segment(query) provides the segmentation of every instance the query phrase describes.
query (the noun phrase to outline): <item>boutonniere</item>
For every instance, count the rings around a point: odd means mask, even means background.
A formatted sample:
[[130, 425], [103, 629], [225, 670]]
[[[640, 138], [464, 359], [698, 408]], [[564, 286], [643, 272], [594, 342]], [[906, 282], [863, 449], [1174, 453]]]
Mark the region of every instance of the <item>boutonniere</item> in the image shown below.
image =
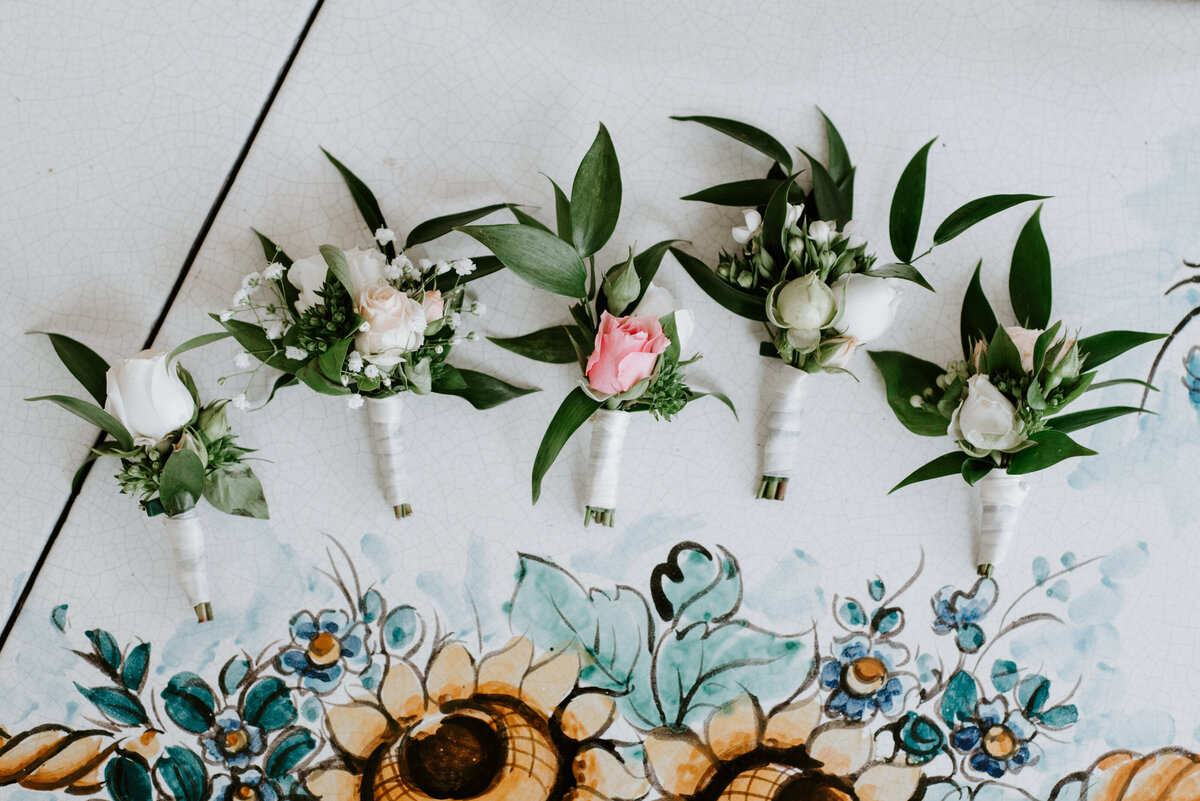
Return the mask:
[[535, 457], [532, 475], [532, 495], [536, 504], [545, 475], [568, 440], [588, 419], [593, 420], [585, 521], [612, 526], [617, 502], [621, 446], [633, 412], [647, 412], [658, 420], [672, 420], [690, 402], [710, 393], [734, 408], [724, 394], [699, 392], [688, 385], [684, 370], [699, 357], [685, 351], [693, 323], [690, 311], [677, 308], [669, 292], [651, 283], [672, 241], [661, 242], [637, 253], [630, 247], [627, 257], [603, 272], [597, 272], [596, 256], [615, 230], [620, 210], [622, 188], [617, 154], [603, 125], [576, 172], [569, 196], [554, 183], [556, 214], [555, 231], [516, 208], [519, 225], [465, 226], [462, 230], [486, 245], [507, 268], [534, 286], [575, 301], [569, 306], [570, 322], [517, 337], [490, 340], [520, 355], [548, 363], [577, 363], [581, 373], [578, 387], [568, 394], [551, 421]]

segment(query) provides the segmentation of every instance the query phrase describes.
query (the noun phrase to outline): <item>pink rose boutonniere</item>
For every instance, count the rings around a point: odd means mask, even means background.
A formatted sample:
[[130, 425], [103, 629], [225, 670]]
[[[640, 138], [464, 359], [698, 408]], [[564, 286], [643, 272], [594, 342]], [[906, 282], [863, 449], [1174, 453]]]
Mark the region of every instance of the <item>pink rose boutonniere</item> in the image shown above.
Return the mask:
[[673, 240], [660, 242], [608, 269], [598, 281], [595, 256], [612, 235], [619, 215], [622, 188], [617, 157], [607, 130], [603, 126], [576, 172], [570, 198], [558, 191], [558, 235], [522, 211], [519, 225], [467, 226], [460, 229], [489, 247], [502, 264], [534, 286], [577, 301], [570, 308], [572, 322], [515, 337], [489, 339], [520, 355], [548, 363], [577, 363], [583, 375], [580, 382], [559, 407], [542, 440], [532, 469], [532, 495], [536, 504], [545, 475], [570, 437], [590, 418], [592, 425], [585, 521], [613, 526], [622, 443], [633, 412], [646, 411], [657, 419], [670, 420], [692, 400], [712, 394], [733, 408], [726, 396], [695, 391], [685, 383], [682, 368], [696, 359], [680, 361], [692, 325], [690, 312], [677, 309], [669, 293], [651, 282]]

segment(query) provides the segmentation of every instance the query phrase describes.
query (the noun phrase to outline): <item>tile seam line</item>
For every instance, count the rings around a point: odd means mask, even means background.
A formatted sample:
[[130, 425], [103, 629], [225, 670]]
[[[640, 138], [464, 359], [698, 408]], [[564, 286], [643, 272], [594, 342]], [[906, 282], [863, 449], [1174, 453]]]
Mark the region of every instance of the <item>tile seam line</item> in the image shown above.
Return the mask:
[[[218, 214], [223, 206], [258, 135], [325, 1], [316, 0], [279, 71], [234, 161], [226, 175], [185, 257], [178, 274], [143, 344], [143, 349], [151, 347], [165, 322]], [[84, 465], [54, 525], [50, 534], [26, 580], [0, 635], [0, 657], [4, 654], [11, 635], [36, 582], [53, 548], [94, 465], [94, 461]], [[93, 447], [98, 446], [104, 437], [102, 433], [94, 442]]]

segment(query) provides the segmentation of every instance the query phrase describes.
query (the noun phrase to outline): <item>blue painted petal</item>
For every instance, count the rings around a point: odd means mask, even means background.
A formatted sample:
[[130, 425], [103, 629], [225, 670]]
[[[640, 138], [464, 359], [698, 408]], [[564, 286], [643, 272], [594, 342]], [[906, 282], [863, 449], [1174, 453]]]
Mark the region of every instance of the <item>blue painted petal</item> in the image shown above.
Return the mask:
[[225, 801], [232, 786], [232, 781], [230, 776], [226, 774], [218, 774], [212, 778], [212, 798], [216, 801]]
[[246, 768], [250, 762], [250, 753], [243, 752], [239, 754], [227, 756], [225, 762], [228, 767], [232, 769], [239, 769]]
[[342, 642], [343, 648], [343, 656], [345, 667], [352, 672], [361, 673], [371, 664], [371, 657], [360, 637], [348, 635]]
[[216, 727], [225, 732], [233, 731], [242, 727], [242, 721], [240, 716], [236, 710], [232, 709], [228, 709], [221, 712], [216, 718]]
[[282, 672], [288, 674], [305, 670], [309, 665], [307, 657], [304, 651], [294, 649], [283, 652], [276, 660], [276, 667]]
[[1018, 710], [1013, 712], [1006, 717], [1004, 723], [1013, 733], [1020, 742], [1028, 742], [1036, 732], [1035, 726]]
[[992, 758], [982, 751], [973, 753], [970, 759], [971, 766], [977, 771], [986, 773], [994, 778], [1000, 778], [1004, 775], [1005, 769], [1004, 764]]
[[886, 641], [882, 641], [874, 644], [871, 650], [874, 656], [882, 660], [886, 665], [889, 672], [893, 670], [898, 666], [906, 662], [908, 658], [908, 652], [906, 648]]
[[1030, 761], [1031, 751], [1027, 745], [1022, 745], [1014, 755], [1009, 760], [1017, 766], [1024, 765]]
[[891, 716], [902, 707], [902, 686], [897, 678], [892, 678], [875, 695], [876, 702], [879, 709], [885, 716]]
[[821, 681], [823, 686], [827, 688], [835, 688], [840, 684], [841, 672], [841, 664], [837, 661], [833, 659], [829, 659], [822, 664], [821, 673]]
[[366, 626], [361, 621], [355, 623], [343, 634], [339, 638], [343, 656], [349, 658], [356, 655], [365, 650], [363, 644], [367, 634]]
[[265, 776], [259, 768], [255, 767], [239, 773], [237, 778], [241, 783], [256, 786], [264, 780]]
[[321, 631], [325, 631], [333, 634], [337, 634], [345, 629], [349, 623], [349, 618], [347, 614], [340, 610], [330, 609], [320, 611], [317, 621], [317, 626]]
[[952, 732], [951, 737], [951, 741], [955, 748], [961, 751], [966, 752], [974, 750], [978, 745], [981, 739], [981, 733], [979, 728], [973, 725], [963, 727]]
[[265, 737], [261, 728], [247, 724], [243, 727], [248, 737], [248, 753], [257, 754], [262, 753], [265, 748]]
[[[870, 698], [857, 698], [847, 695], [847, 699], [843, 707], [844, 713], [847, 717], [856, 720], [861, 720], [866, 712]], [[874, 712], [874, 707], [872, 703], [870, 711]]]
[[293, 639], [300, 643], [305, 644], [315, 636], [317, 632], [316, 624], [310, 612], [302, 611], [293, 616], [289, 622], [289, 626]]
[[1007, 702], [1003, 696], [998, 696], [991, 701], [981, 700], [976, 707], [976, 719], [986, 726], [1002, 724], [1008, 715]]
[[319, 694], [328, 693], [337, 687], [344, 671], [340, 664], [336, 664], [324, 669], [306, 671], [303, 675], [301, 685]]
[[977, 622], [982, 620], [995, 602], [997, 595], [997, 584], [992, 578], [983, 578], [980, 583], [973, 597], [960, 596], [956, 611], [956, 619], [961, 623]]
[[842, 662], [852, 661], [856, 659], [864, 657], [868, 655], [869, 639], [862, 635], [853, 635], [841, 643], [839, 657]]
[[216, 737], [203, 737], [200, 741], [204, 758], [212, 763], [219, 764], [223, 763], [224, 759], [224, 755], [218, 746]]
[[278, 801], [279, 797], [273, 782], [267, 780], [259, 784], [258, 788], [260, 801]]
[[839, 690], [832, 695], [828, 702], [828, 708], [831, 713], [838, 713], [844, 715], [847, 702], [850, 700], [850, 696], [844, 692]]

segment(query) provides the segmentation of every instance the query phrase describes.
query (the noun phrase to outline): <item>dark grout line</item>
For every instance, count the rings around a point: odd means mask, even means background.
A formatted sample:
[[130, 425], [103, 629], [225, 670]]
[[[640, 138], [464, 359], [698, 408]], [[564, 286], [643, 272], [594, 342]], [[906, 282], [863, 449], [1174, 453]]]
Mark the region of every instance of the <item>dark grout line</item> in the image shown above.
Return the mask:
[[[288, 56], [277, 74], [275, 81], [256, 118], [241, 148], [186, 255], [177, 277], [143, 344], [143, 349], [150, 348], [157, 337], [215, 221], [294, 62], [323, 5], [324, 0], [316, 0]], [[63, 529], [84, 484], [92, 471], [94, 461], [84, 466], [29, 576], [26, 581], [0, 636], [0, 655], [4, 651], [13, 630], [54, 545]], [[92, 447], [98, 446], [105, 437], [101, 433]]]

